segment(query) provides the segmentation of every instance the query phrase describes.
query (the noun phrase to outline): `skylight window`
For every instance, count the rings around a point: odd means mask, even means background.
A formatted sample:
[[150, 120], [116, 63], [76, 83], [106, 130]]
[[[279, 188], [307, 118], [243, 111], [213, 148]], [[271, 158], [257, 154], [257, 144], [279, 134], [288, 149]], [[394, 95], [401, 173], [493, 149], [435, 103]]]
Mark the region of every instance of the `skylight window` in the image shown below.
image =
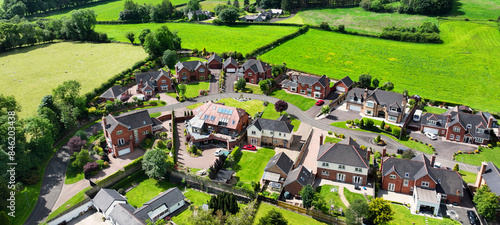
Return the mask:
[[211, 116], [210, 119], [212, 121], [216, 120], [215, 119], [215, 116]]

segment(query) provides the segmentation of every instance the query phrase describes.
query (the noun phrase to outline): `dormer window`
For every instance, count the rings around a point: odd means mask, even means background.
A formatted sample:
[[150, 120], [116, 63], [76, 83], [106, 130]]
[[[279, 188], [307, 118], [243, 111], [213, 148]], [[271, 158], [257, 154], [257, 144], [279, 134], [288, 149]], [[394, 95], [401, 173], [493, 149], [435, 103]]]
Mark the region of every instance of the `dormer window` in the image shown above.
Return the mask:
[[428, 120], [428, 124], [435, 125], [436, 125], [436, 122], [438, 121], [432, 120]]
[[405, 177], [408, 178], [409, 178], [409, 173], [405, 173]]
[[397, 112], [397, 108], [395, 107], [390, 107], [390, 111], [395, 112]]
[[460, 132], [460, 127], [456, 126], [457, 127], [453, 127], [453, 132]]
[[117, 135], [121, 135], [123, 132], [124, 131], [120, 130], [116, 132]]
[[372, 101], [367, 101], [366, 106], [369, 107], [373, 107], [374, 106], [374, 102]]
[[467, 124], [467, 128], [469, 129], [473, 126], [471, 124]]
[[481, 128], [477, 128], [476, 133], [484, 133], [485, 130]]

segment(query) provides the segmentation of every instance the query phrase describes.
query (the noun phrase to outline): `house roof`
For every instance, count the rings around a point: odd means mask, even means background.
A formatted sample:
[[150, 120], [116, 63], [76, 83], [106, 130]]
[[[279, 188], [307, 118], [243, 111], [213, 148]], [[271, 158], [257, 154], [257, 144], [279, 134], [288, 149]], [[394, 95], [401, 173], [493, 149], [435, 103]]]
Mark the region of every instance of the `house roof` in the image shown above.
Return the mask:
[[126, 199], [115, 190], [113, 189], [105, 189], [103, 188], [98, 192], [92, 200], [93, 201], [95, 206], [100, 209], [104, 212], [106, 212], [111, 205], [116, 201], [125, 201], [126, 203]]
[[263, 73], [270, 69], [270, 66], [269, 66], [265, 63], [259, 60], [254, 59], [250, 59], [247, 61], [242, 65], [243, 71], [247, 71], [245, 70], [250, 69], [254, 72], [257, 73]]
[[159, 79], [163, 76], [167, 77], [166, 78], [171, 80], [171, 76], [170, 71], [166, 71], [162, 69], [161, 69], [158, 71], [149, 72], [139, 73], [135, 74], [136, 82], [139, 85], [142, 79], [143, 83], [151, 82], [150, 85], [156, 87], [158, 79]]
[[213, 54], [212, 54], [208, 60], [208, 63], [212, 62], [214, 60], [217, 62], [222, 63], [222, 58], [221, 58], [215, 53]]
[[192, 71], [196, 70], [200, 67], [202, 66], [206, 67], [204, 63], [200, 61], [192, 61], [180, 62], [180, 61], [175, 65], [178, 72], [180, 70], [184, 68], [185, 68], [190, 71]]
[[285, 118], [286, 117], [282, 116], [276, 120], [258, 118], [254, 120], [253, 124], [259, 131], [266, 130], [274, 131], [278, 132], [287, 133], [292, 133], [294, 126], [284, 120]]
[[149, 217], [148, 212], [152, 211], [163, 205], [164, 205], [168, 208], [172, 208], [173, 206], [181, 201], [183, 201], [185, 197], [184, 196], [180, 190], [176, 187], [172, 188], [171, 188], [152, 199], [147, 202], [143, 204], [143, 206], [134, 211], [134, 215], [140, 218], [144, 221], [148, 219], [153, 219]]
[[352, 144], [342, 144], [338, 143], [321, 145], [318, 153], [317, 160], [318, 161], [341, 164], [363, 168], [369, 168], [369, 162], [367, 158], [366, 159], [367, 151], [363, 150], [357, 146], [356, 147], [355, 141], [350, 138], [349, 142]]
[[114, 99], [118, 98], [118, 96], [127, 91], [127, 88], [123, 87], [119, 85], [114, 85], [114, 86], [108, 89], [101, 95], [100, 94], [100, 98]]
[[217, 180], [221, 179], [226, 180], [232, 179], [231, 178], [235, 172], [236, 171], [230, 170], [223, 169], [219, 170], [219, 171], [217, 175], [217, 179], [216, 177]]
[[[403, 102], [405, 98], [402, 94], [394, 92], [386, 91], [380, 89], [370, 90], [363, 89], [359, 88], [353, 88], [348, 94], [347, 98], [348, 100], [361, 98], [361, 102], [362, 102], [371, 97], [379, 105], [386, 107], [388, 112], [390, 111], [390, 107], [396, 107], [396, 112], [399, 114], [404, 113]], [[367, 95], [365, 98], [365, 91]]]
[[230, 129], [236, 129], [240, 120], [243, 116], [247, 114], [247, 113], [244, 109], [227, 106], [219, 103], [214, 103], [210, 102], [204, 104], [200, 106], [194, 110], [194, 114], [200, 119], [204, 120], [204, 123], [217, 126], [224, 126]]
[[352, 79], [348, 76], [345, 77], [338, 82], [342, 82], [347, 88], [350, 88], [353, 84], [353, 83]]
[[438, 185], [436, 186], [436, 190], [438, 193], [442, 193], [451, 194], [459, 196], [463, 196], [463, 181], [461, 177], [458, 173], [457, 171], [450, 170], [438, 168], [429, 167], [429, 171], [431, 172], [433, 177], [438, 180]]
[[288, 174], [294, 163], [288, 156], [288, 155], [283, 152], [280, 153], [275, 155], [276, 156], [271, 157], [266, 166], [264, 169], [266, 171], [275, 166], [276, 166], [286, 174]]
[[484, 180], [492, 192], [496, 194], [498, 196], [500, 196], [500, 169], [497, 167], [490, 161], [487, 164], [484, 174], [482, 174], [482, 176]]
[[136, 111], [129, 113], [127, 113], [117, 116], [116, 117], [110, 114], [106, 117], [106, 127], [105, 127], [108, 132], [112, 132], [118, 125], [119, 124], [126, 127], [130, 130], [134, 130], [135, 129], [153, 124], [153, 122], [147, 110], [142, 110], [140, 111]]
[[283, 186], [285, 187], [292, 183], [296, 181], [302, 186], [306, 186], [308, 184], [312, 184], [314, 180], [314, 177], [312, 173], [306, 168], [302, 165], [300, 165], [300, 166], [290, 171], [285, 181]]
[[224, 61], [223, 66], [225, 68], [229, 65], [233, 65], [237, 67], [237, 63], [238, 64], [236, 60], [234, 58], [230, 57]]
[[[486, 140], [490, 140], [490, 131], [488, 125], [488, 121], [482, 113], [475, 114], [471, 114], [462, 112], [458, 112], [451, 110], [449, 110], [442, 115], [446, 116], [450, 115], [450, 122], [446, 124], [446, 128], [454, 125], [458, 123], [466, 130], [466, 135], [469, 135], [475, 138], [482, 138]], [[483, 132], [478, 132], [478, 128], [483, 129]], [[470, 124], [470, 128], [468, 127]]]
[[[421, 119], [421, 125], [429, 126], [439, 128], [446, 128], [446, 116], [440, 114], [428, 113], [423, 113]], [[430, 123], [430, 121], [435, 121], [435, 124]]]
[[135, 209], [134, 207], [128, 204], [116, 204], [113, 208], [109, 215], [116, 223], [117, 224], [138, 225], [144, 225], [146, 220], [142, 220], [136, 217], [133, 213]]

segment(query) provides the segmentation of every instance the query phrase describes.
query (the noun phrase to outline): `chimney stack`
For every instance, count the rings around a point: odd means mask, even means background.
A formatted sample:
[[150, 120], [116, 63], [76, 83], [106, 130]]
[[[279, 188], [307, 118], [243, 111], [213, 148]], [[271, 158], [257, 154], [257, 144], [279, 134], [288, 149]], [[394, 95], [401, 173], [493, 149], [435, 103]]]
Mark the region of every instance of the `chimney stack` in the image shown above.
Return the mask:
[[382, 151], [382, 160], [386, 155], [386, 148], [384, 147]]
[[367, 151], [366, 155], [366, 159], [369, 163], [371, 152], [368, 148], [366, 151]]
[[446, 123], [449, 123], [451, 121], [451, 117], [450, 114], [447, 114], [446, 121]]
[[292, 81], [292, 72], [290, 72], [288, 73], [289, 77], [289, 80]]
[[364, 95], [364, 99], [366, 99], [368, 95], [368, 90], [369, 89], [365, 88]]
[[436, 155], [434, 153], [431, 157], [431, 162], [430, 163], [431, 165], [429, 166], [434, 167], [435, 159], [436, 159]]
[[323, 145], [323, 133], [321, 133], [320, 138], [320, 146]]
[[493, 116], [491, 116], [490, 118], [489, 116], [488, 122], [488, 126], [486, 127], [491, 128], [492, 126], [493, 120]]
[[479, 188], [482, 184], [483, 180], [482, 179], [482, 174], [484, 174], [487, 166], [487, 162], [483, 161], [481, 165], [476, 177], [476, 181], [475, 184], [476, 188]]

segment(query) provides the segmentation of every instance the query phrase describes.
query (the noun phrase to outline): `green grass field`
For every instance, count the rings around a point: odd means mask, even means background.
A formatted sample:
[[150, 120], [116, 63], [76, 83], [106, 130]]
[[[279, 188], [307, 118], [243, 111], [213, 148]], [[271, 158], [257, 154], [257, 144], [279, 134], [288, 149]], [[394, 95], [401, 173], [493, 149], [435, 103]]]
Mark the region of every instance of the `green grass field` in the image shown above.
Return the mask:
[[477, 174], [475, 173], [470, 172], [461, 170], [459, 170], [460, 175], [461, 175], [463, 180], [467, 183], [475, 183]]
[[139, 180], [140, 184], [128, 192], [126, 194], [127, 199], [130, 204], [136, 208], [140, 207], [146, 202], [150, 200], [168, 189], [176, 186], [177, 185], [161, 180], [159, 181], [152, 178], [147, 178], [147, 176], [144, 176]]
[[180, 58], [179, 61], [181, 62], [194, 61], [198, 61], [207, 62], [207, 60], [203, 58], [195, 57], [183, 57], [185, 58]]
[[291, 211], [271, 205], [267, 203], [261, 202], [256, 213], [253, 225], [259, 224], [259, 219], [264, 216], [270, 211], [274, 209], [281, 213], [288, 222], [289, 225], [305, 225], [303, 224], [312, 225], [320, 225], [327, 224], [322, 222], [321, 222], [310, 217], [296, 213], [292, 211]]
[[60, 43], [45, 44], [8, 51], [0, 54], [0, 94], [9, 95], [14, 95], [18, 103], [23, 108], [19, 116], [26, 117], [34, 115], [43, 96], [51, 94], [52, 89], [59, 85], [64, 81], [73, 79], [79, 81], [82, 86], [80, 93], [82, 95], [92, 90], [116, 74], [130, 67], [136, 62], [143, 59], [148, 55], [139, 47], [120, 44], [103, 44], [91, 43], [64, 42]]
[[491, 149], [487, 148], [483, 148], [483, 149], [480, 153], [476, 154], [460, 154], [456, 155], [455, 160], [461, 162], [474, 165], [479, 166], [482, 164], [480, 163], [484, 161], [488, 162], [491, 161], [498, 167], [500, 167], [500, 154], [497, 153], [500, 151], [500, 147], [495, 147]]
[[150, 23], [146, 24], [110, 25], [97, 25], [95, 31], [107, 33], [109, 38], [116, 41], [129, 42], [124, 35], [128, 32], [132, 32], [138, 35], [143, 29], [147, 28], [154, 30], [163, 25], [167, 25], [170, 30], [177, 30], [182, 40], [182, 48], [202, 50], [204, 48], [210, 52], [223, 52], [236, 51], [245, 54], [259, 47], [269, 43], [285, 35], [295, 32], [299, 28], [297, 27], [257, 26], [259, 25], [245, 26], [217, 26], [183, 23], [169, 23], [165, 24]]
[[392, 208], [395, 213], [393, 219], [389, 224], [390, 225], [412, 224], [416, 224], [443, 225], [449, 225], [460, 224], [460, 223], [451, 219], [447, 218], [443, 218], [443, 220], [426, 217], [425, 216], [415, 215], [411, 214], [409, 208], [408, 210], [405, 206], [392, 204], [391, 205]]
[[324, 143], [337, 143], [343, 140], [341, 139], [328, 136], [326, 136], [324, 140]]
[[464, 17], [469, 19], [478, 20], [483, 20], [492, 19], [496, 20], [498, 18], [500, 9], [500, 0], [459, 0], [454, 2], [454, 6], [452, 11], [449, 16], [453, 16]]
[[[344, 211], [346, 208], [346, 207], [340, 198], [339, 193], [338, 194], [339, 187], [338, 186], [330, 185], [324, 185], [316, 188], [316, 192], [319, 193], [322, 198], [324, 198], [328, 206], [332, 204], [343, 209]], [[335, 191], [332, 192], [332, 189], [335, 188]]]
[[47, 221], [63, 212], [67, 209], [79, 203], [85, 199], [85, 191], [89, 190], [92, 187], [88, 187], [86, 188], [75, 195], [55, 210], [47, 217]]
[[[210, 0], [208, 1], [204, 1], [200, 2], [203, 11], [204, 10], [211, 11], [213, 12], [215, 7], [219, 4], [227, 5], [227, 0], [226, 1], [222, 0]], [[255, 2], [255, 0], [249, 0], [250, 4], [256, 3]], [[244, 6], [243, 5], [243, 1], [240, 1], [240, 7]], [[231, 1], [232, 4], [235, 1]]]
[[[330, 77], [339, 79], [347, 75], [356, 81], [361, 74], [370, 74], [382, 82], [391, 81], [395, 84], [395, 91], [400, 92], [405, 89], [409, 90], [410, 95], [417, 94], [424, 97], [436, 100], [462, 103], [472, 107], [494, 112], [500, 111], [500, 94], [496, 85], [489, 85], [500, 77], [500, 33], [496, 24], [492, 22], [477, 23], [461, 21], [447, 21], [440, 24], [441, 34], [444, 44], [423, 44], [407, 43], [314, 30], [308, 32], [275, 48], [260, 57], [264, 61], [271, 63], [287, 62], [287, 67], [317, 74], [325, 74]], [[482, 94], [477, 94], [480, 89]]]
[[363, 194], [355, 193], [350, 191], [346, 188], [344, 186], [344, 194], [347, 200], [350, 204], [356, 199], [360, 199], [367, 200], [365, 199], [371, 200], [374, 198], [370, 196], [366, 196], [367, 198], [364, 197]]
[[447, 111], [447, 109], [435, 107], [429, 106], [425, 106], [423, 109], [423, 111], [436, 114], [441, 114]]
[[275, 90], [268, 96], [270, 96], [284, 100], [287, 102], [296, 106], [302, 110], [305, 111], [312, 107], [316, 103], [316, 99], [307, 98], [299, 94], [294, 94], [288, 93], [284, 90]]
[[263, 93], [259, 86], [257, 85], [255, 85], [247, 83], [244, 90], [240, 91], [246, 93], [260, 94], [264, 94]]
[[[188, 98], [193, 98], [199, 96], [199, 91], [202, 90], [209, 90], [209, 87], [210, 83], [208, 82], [193, 82], [195, 83], [191, 83], [187, 84], [187, 87], [185, 95]], [[174, 98], [178, 95], [174, 92], [170, 92], [166, 94]]]
[[200, 102], [202, 103], [198, 103], [185, 107], [188, 109], [194, 109], [204, 104], [205, 103]]
[[255, 181], [257, 182], [262, 176], [264, 172], [264, 169], [267, 164], [269, 160], [275, 153], [274, 149], [266, 148], [261, 148], [256, 152], [242, 151], [242, 155], [235, 160], [235, 164], [232, 169], [236, 172], [236, 177], [239, 177], [239, 181], [246, 182]]
[[256, 113], [264, 110], [266, 106], [263, 106], [263, 102], [259, 100], [252, 100], [248, 101], [240, 102], [232, 98], [223, 98], [216, 102], [222, 103], [223, 102], [228, 106], [244, 109], [249, 115], [253, 117]]
[[[265, 119], [271, 119], [275, 120], [279, 118], [281, 115], [275, 109], [275, 105], [271, 103], [269, 103], [267, 107], [265, 109], [261, 117]], [[297, 131], [300, 126], [301, 122], [301, 121], [292, 116], [290, 116], [291, 123], [294, 127], [293, 130], [294, 132]]]

